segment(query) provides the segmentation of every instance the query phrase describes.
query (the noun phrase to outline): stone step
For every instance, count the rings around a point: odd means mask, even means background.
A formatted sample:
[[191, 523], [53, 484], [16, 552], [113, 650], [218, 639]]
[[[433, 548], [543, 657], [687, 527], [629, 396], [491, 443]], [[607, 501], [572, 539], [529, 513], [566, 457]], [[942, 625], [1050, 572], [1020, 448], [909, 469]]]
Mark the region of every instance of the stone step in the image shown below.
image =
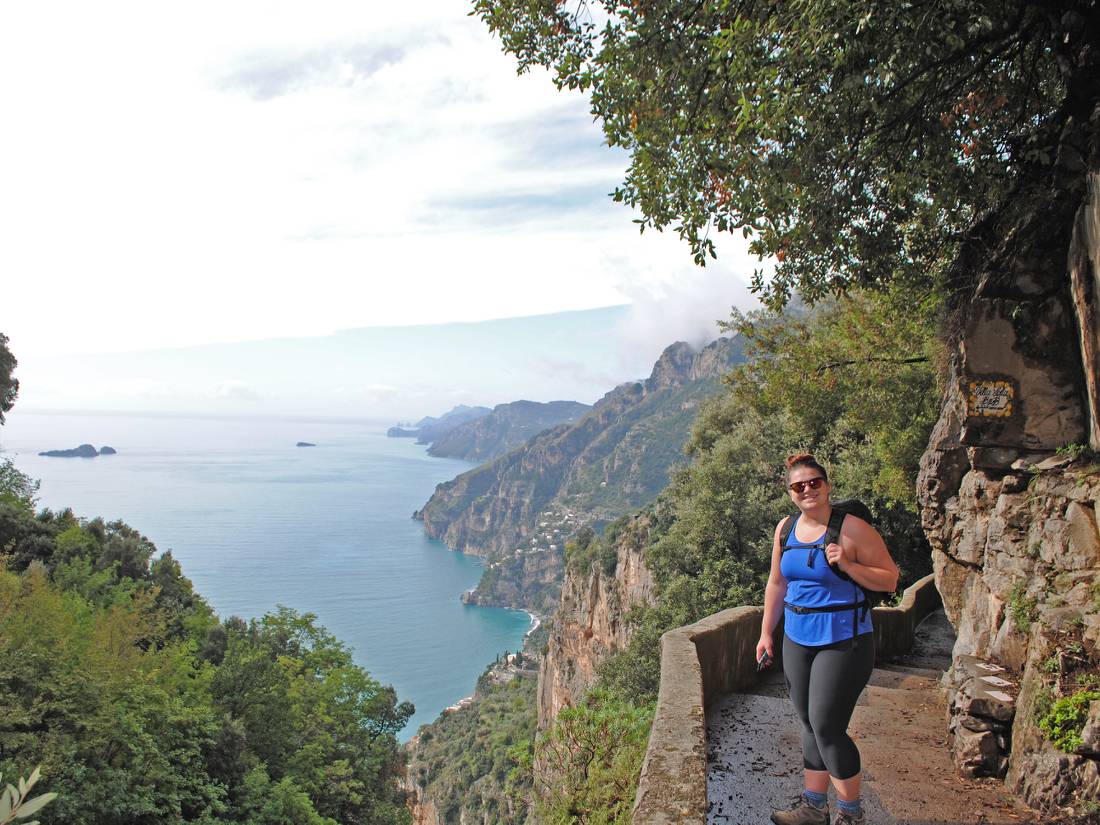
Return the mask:
[[876, 667], [876, 671], [890, 672], [920, 677], [938, 683], [944, 674], [944, 669], [922, 667], [910, 664], [903, 665], [901, 664], [885, 663]]

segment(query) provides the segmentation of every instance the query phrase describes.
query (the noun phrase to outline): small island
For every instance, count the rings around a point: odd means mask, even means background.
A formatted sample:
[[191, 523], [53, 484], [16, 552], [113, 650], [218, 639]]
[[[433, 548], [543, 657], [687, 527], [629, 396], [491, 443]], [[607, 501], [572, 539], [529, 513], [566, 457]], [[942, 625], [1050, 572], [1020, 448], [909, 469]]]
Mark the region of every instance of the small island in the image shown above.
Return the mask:
[[77, 447], [69, 449], [44, 451], [38, 453], [39, 456], [73, 458], [73, 457], [90, 458], [100, 455], [113, 455], [117, 454], [117, 450], [109, 446], [105, 446], [98, 451], [92, 444], [82, 444]]
[[303, 441], [299, 441], [296, 443], [296, 447], [313, 447], [318, 446], [314, 443]]

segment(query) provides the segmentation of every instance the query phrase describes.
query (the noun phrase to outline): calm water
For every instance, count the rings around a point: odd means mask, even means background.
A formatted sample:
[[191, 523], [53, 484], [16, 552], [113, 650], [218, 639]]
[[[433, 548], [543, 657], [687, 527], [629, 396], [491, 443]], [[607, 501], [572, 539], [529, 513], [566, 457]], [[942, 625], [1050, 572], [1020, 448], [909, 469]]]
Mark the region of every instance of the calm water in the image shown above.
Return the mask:
[[[460, 594], [478, 582], [481, 560], [448, 551], [442, 543], [426, 538], [411, 513], [425, 502], [436, 485], [472, 466], [465, 461], [431, 458], [410, 440], [386, 438], [378, 425], [337, 420], [221, 419], [25, 413], [16, 409], [0, 433], [0, 444], [19, 469], [41, 480], [40, 506], [72, 508], [79, 516], [121, 518], [154, 541], [159, 550], [171, 549], [196, 587], [221, 616], [259, 617], [279, 604], [316, 614], [321, 624], [354, 649], [356, 661], [418, 708], [403, 737], [473, 690], [478, 675], [500, 652], [519, 649], [530, 620], [524, 612], [461, 605]], [[84, 459], [43, 458], [37, 451], [73, 447], [81, 443], [113, 446], [119, 455]], [[295, 448], [297, 440], [317, 443], [315, 448]]]

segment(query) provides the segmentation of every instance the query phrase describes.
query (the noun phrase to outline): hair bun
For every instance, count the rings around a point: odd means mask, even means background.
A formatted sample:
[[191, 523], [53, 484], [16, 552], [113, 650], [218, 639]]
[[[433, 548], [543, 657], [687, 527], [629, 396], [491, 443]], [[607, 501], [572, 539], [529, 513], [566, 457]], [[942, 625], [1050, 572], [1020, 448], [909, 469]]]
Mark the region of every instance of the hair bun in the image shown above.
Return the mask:
[[807, 462], [817, 463], [813, 453], [797, 453], [786, 458], [786, 465], [789, 470], [791, 468], [796, 464]]

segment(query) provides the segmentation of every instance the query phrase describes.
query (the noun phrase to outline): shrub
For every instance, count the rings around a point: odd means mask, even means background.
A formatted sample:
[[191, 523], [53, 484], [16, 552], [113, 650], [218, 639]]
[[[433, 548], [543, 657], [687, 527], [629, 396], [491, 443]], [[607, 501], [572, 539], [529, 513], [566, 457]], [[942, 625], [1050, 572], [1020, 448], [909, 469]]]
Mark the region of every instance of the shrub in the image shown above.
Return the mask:
[[1088, 714], [1089, 704], [1093, 701], [1100, 700], [1100, 690], [1082, 690], [1053, 702], [1048, 711], [1039, 718], [1039, 727], [1056, 748], [1068, 753], [1073, 753], [1082, 743], [1081, 734]]

